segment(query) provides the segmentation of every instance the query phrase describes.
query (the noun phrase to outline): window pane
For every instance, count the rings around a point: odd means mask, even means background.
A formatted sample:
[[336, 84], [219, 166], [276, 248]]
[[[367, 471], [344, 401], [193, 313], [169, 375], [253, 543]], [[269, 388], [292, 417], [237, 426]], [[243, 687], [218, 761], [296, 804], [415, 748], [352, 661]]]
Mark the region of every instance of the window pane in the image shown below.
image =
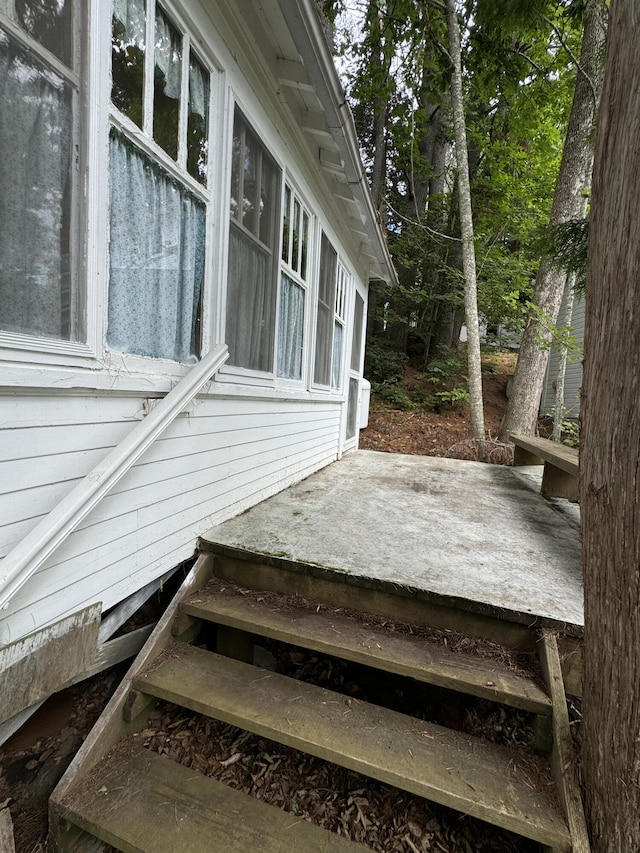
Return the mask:
[[351, 359], [350, 368], [354, 371], [359, 371], [361, 362], [362, 337], [364, 316], [364, 301], [358, 292], [355, 296], [354, 318], [354, 322], [352, 340]]
[[251, 132], [245, 127], [242, 136], [244, 144], [241, 152], [242, 191], [241, 222], [251, 233], [257, 235], [259, 226], [259, 208], [258, 189], [260, 185], [260, 179], [261, 159], [259, 147]]
[[137, 126], [142, 127], [143, 120], [144, 67], [146, 44], [145, 0], [114, 0], [114, 8], [112, 20], [112, 87], [111, 98], [115, 106], [131, 119]]
[[77, 339], [79, 334], [72, 290], [70, 252], [70, 215], [73, 94], [69, 86], [51, 70], [41, 65], [0, 29], [0, 188], [0, 327], [5, 330], [61, 339]]
[[290, 214], [291, 198], [291, 190], [289, 186], [285, 184], [285, 196], [284, 201], [283, 224], [282, 247], [282, 258], [285, 263], [289, 263], [290, 236], [291, 218]]
[[285, 274], [281, 275], [280, 306], [278, 328], [278, 376], [298, 380], [302, 379], [302, 363], [305, 295], [304, 289]]
[[44, 47], [50, 51], [69, 67], [73, 65], [72, 36], [73, 17], [72, 12], [72, 0], [16, 0], [15, 5], [16, 16], [23, 29]]
[[331, 382], [333, 320], [336, 282], [337, 255], [327, 237], [322, 234], [319, 282], [319, 294], [317, 310], [314, 374], [314, 383], [329, 386]]
[[160, 8], [156, 5], [155, 28], [155, 46], [153, 135], [156, 142], [175, 160], [178, 154], [178, 134], [182, 77], [182, 37]]
[[335, 389], [339, 389], [341, 385], [342, 346], [343, 336], [343, 327], [341, 323], [334, 321], [333, 351], [332, 358], [332, 377], [331, 386]]
[[191, 53], [189, 68], [189, 99], [187, 141], [187, 171], [202, 184], [206, 184], [208, 164], [208, 124], [210, 89], [210, 81], [209, 74]]
[[293, 237], [291, 268], [299, 272], [299, 260], [300, 238], [300, 218], [301, 210], [300, 205], [297, 199], [294, 200], [293, 225]]
[[250, 369], [269, 372], [273, 370], [274, 327], [275, 311], [275, 292], [272, 257], [258, 242], [232, 224], [230, 231], [228, 284], [227, 289], [226, 340], [229, 346], [231, 364]]
[[205, 240], [205, 207], [160, 167], [119, 136], [112, 135], [110, 147], [111, 188], [110, 211], [110, 278], [108, 328], [108, 345], [120, 351], [184, 362], [197, 360], [196, 335], [197, 313], [204, 272]]
[[230, 216], [240, 222], [242, 218], [242, 208], [241, 199], [243, 176], [244, 128], [241, 121], [237, 115], [234, 117], [234, 125], [232, 145], [231, 182]]
[[[274, 358], [277, 282], [277, 268], [276, 239], [279, 235], [280, 209], [280, 171], [240, 114], [236, 112], [234, 120], [234, 132], [232, 154], [231, 215], [227, 293], [226, 340], [230, 350], [230, 363], [240, 367], [269, 372], [274, 371]], [[243, 230], [236, 226], [235, 221], [242, 221]]]
[[279, 221], [279, 210], [280, 188], [279, 170], [271, 159], [262, 150], [261, 161], [261, 169], [260, 196], [258, 204], [259, 218], [259, 229], [258, 236], [262, 243], [270, 247], [274, 246], [278, 226], [276, 220], [276, 216]]
[[351, 439], [356, 435], [357, 427], [358, 402], [359, 390], [359, 381], [355, 378], [350, 378], [349, 383], [348, 404], [347, 415], [346, 438]]
[[303, 280], [306, 280], [307, 270], [307, 257], [309, 233], [309, 218], [306, 212], [303, 212], [302, 223], [301, 248], [301, 254], [300, 275]]

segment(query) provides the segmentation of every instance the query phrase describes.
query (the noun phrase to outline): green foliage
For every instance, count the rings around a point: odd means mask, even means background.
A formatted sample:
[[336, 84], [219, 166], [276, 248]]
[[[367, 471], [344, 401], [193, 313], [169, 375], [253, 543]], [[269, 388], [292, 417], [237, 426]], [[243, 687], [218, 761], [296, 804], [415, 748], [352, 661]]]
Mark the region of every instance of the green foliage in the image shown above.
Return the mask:
[[566, 221], [544, 231], [537, 243], [540, 254], [549, 257], [554, 267], [576, 277], [575, 290], [577, 294], [583, 294], [586, 286], [586, 280], [589, 228], [589, 218]]
[[397, 385], [386, 385], [379, 388], [377, 392], [380, 398], [394, 405], [394, 407], [403, 410], [410, 410], [416, 408], [415, 402]]
[[442, 402], [450, 404], [453, 407], [459, 405], [464, 405], [469, 403], [469, 392], [467, 388], [457, 387], [450, 390], [436, 392], [435, 396]]
[[371, 340], [366, 350], [364, 372], [375, 390], [382, 386], [397, 383], [402, 377], [405, 366], [408, 360], [407, 356], [397, 345], [383, 337], [378, 337]]
[[[580, 441], [580, 426], [578, 418], [570, 418], [568, 409], [563, 407], [562, 411], [561, 430], [561, 442], [571, 447], [579, 447]], [[555, 406], [551, 411], [548, 416], [552, 423], [555, 421]]]
[[[318, 0], [336, 29], [336, 42], [345, 70], [344, 84], [353, 110], [366, 169], [371, 177], [380, 157], [379, 119], [384, 122], [383, 150], [386, 158], [382, 182], [386, 192], [382, 212], [400, 284], [377, 298], [368, 327], [368, 376], [380, 384], [396, 381], [400, 353], [429, 365], [439, 344], [455, 345], [462, 315], [462, 271], [456, 176], [451, 155], [450, 76], [446, 22], [441, 5], [422, 0], [368, 0], [356, 6], [340, 0]], [[571, 3], [554, 3], [549, 0], [471, 0], [464, 5], [463, 46], [465, 101], [477, 261], [479, 311], [490, 326], [508, 326], [517, 334], [523, 327], [541, 255], [539, 237], [548, 221], [577, 71], [565, 45], [578, 56], [582, 24]]]
[[583, 344], [573, 334], [572, 326], [559, 326], [552, 322], [551, 318], [538, 306], [532, 303], [528, 303], [527, 308], [536, 319], [538, 331], [536, 335], [536, 342], [539, 347], [550, 350], [558, 351], [566, 349], [568, 360], [573, 361], [580, 359], [583, 353]]

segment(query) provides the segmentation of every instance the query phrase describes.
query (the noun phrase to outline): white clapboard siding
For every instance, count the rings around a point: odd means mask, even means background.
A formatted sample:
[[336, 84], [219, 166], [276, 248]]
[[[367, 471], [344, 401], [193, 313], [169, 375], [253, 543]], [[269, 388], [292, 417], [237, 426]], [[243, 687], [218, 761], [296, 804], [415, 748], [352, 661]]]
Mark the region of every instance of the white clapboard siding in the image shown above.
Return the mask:
[[[1, 420], [6, 425], [0, 432], [1, 461], [0, 466], [0, 558], [4, 557], [60, 501], [64, 498], [95, 464], [105, 457], [136, 425], [142, 417], [144, 402], [143, 398], [103, 396], [104, 409], [100, 409], [100, 400], [94, 396], [84, 398], [74, 395], [46, 396], [13, 395], [0, 397]], [[92, 417], [96, 420], [91, 423], [85, 422]]]
[[[341, 402], [287, 401], [208, 397], [199, 399], [192, 413], [180, 416], [23, 587], [11, 601], [0, 626], [0, 643], [10, 642], [39, 627], [98, 600], [108, 609], [155, 577], [193, 554], [199, 534], [334, 461], [338, 452]], [[67, 482], [30, 489], [34, 493], [50, 495]], [[59, 473], [60, 453], [53, 453], [52, 466]], [[44, 453], [36, 464], [46, 466], [49, 460]], [[77, 455], [89, 459], [90, 450]]]
[[74, 427], [80, 424], [96, 425], [110, 422], [115, 423], [140, 420], [144, 417], [143, 403], [144, 395], [126, 396], [92, 393], [86, 395], [57, 393], [27, 396], [25, 393], [4, 395], [0, 399], [0, 430], [7, 430], [65, 425]]
[[[564, 405], [569, 417], [578, 418], [580, 405], [580, 393], [582, 382], [582, 358], [567, 362], [565, 377]], [[551, 351], [542, 398], [541, 411], [548, 415], [555, 406], [555, 385], [558, 373], [559, 355], [556, 351]], [[581, 344], [584, 340], [585, 302], [584, 298], [575, 298], [572, 319], [572, 333]], [[563, 324], [565, 305], [564, 301], [561, 310], [559, 324]]]
[[68, 424], [33, 427], [24, 427], [2, 430], [2, 460], [8, 462], [26, 459], [31, 460], [57, 453], [61, 454], [88, 451], [96, 448], [96, 441], [99, 440], [102, 446], [112, 448], [128, 434], [137, 421], [132, 419], [115, 422], [100, 422], [98, 431], [95, 424], [74, 424], [71, 430]]

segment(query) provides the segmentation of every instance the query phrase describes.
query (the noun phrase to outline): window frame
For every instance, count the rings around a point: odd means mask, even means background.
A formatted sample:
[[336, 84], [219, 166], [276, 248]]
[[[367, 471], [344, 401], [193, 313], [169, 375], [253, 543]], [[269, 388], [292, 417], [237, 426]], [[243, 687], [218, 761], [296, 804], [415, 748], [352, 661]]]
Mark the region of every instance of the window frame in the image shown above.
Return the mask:
[[[277, 304], [276, 310], [275, 371], [275, 379], [278, 385], [296, 390], [305, 389], [309, 386], [309, 348], [315, 280], [317, 276], [316, 246], [317, 218], [312, 211], [312, 207], [304, 197], [292, 176], [287, 170], [283, 170], [283, 189], [282, 193], [280, 238]], [[284, 274], [302, 290], [304, 297], [304, 313], [302, 329], [301, 375], [299, 379], [279, 375], [278, 366], [280, 343], [278, 332], [282, 295], [282, 278]], [[305, 275], [290, 262], [293, 258], [293, 244], [294, 228], [291, 224], [287, 248], [287, 259], [283, 258], [284, 246], [287, 189], [290, 193], [290, 210], [295, 210], [295, 204], [299, 206], [301, 223], [307, 218], [307, 236], [306, 253], [303, 253], [303, 244], [299, 236], [299, 265], [302, 269], [304, 257]]]
[[[285, 167], [281, 160], [273, 151], [268, 138], [264, 135], [262, 125], [256, 121], [255, 111], [249, 110], [234, 91], [229, 100], [227, 136], [225, 158], [227, 173], [221, 196], [224, 204], [221, 222], [225, 223], [223, 230], [225, 237], [225, 261], [221, 276], [221, 301], [219, 315], [220, 339], [228, 344], [227, 331], [231, 231], [235, 228], [250, 239], [260, 248], [270, 252], [271, 284], [275, 292], [271, 346], [272, 361], [270, 371], [233, 364], [230, 359], [221, 369], [218, 376], [223, 381], [238, 382], [242, 385], [267, 387], [272, 388], [277, 384], [277, 355], [276, 350], [280, 284], [279, 277], [281, 260], [283, 203]], [[274, 237], [272, 249], [268, 249], [258, 236], [237, 217], [231, 215], [230, 205], [233, 189], [233, 140], [236, 115], [240, 118], [262, 149], [271, 160], [278, 171], [276, 182], [278, 196], [271, 227]]]
[[71, 68], [24, 30], [17, 19], [13, 0], [0, 0], [0, 26], [22, 48], [30, 53], [36, 60], [62, 78], [72, 89], [72, 139], [70, 176], [72, 180], [69, 226], [70, 236], [69, 242], [72, 298], [75, 308], [75, 315], [70, 321], [78, 326], [78, 340], [38, 336], [34, 334], [14, 332], [0, 329], [0, 358], [12, 361], [22, 360], [27, 363], [86, 365], [88, 360], [94, 362], [98, 354], [99, 346], [98, 308], [95, 290], [88, 286], [91, 257], [86, 224], [91, 215], [92, 202], [86, 190], [92, 170], [92, 157], [95, 146], [95, 100], [88, 96], [93, 58], [92, 53], [99, 37], [98, 18], [94, 5], [76, 0], [72, 12], [73, 44]]
[[[153, 137], [154, 58], [152, 53], [145, 53], [143, 96], [143, 128], [118, 109], [111, 99], [111, 4], [105, 4], [104, 24], [107, 29], [106, 46], [108, 73], [106, 94], [107, 114], [105, 135], [108, 140], [112, 127], [205, 205], [205, 258], [200, 300], [200, 326], [196, 357], [199, 361], [215, 344], [218, 337], [214, 318], [219, 312], [219, 290], [214, 281], [214, 268], [218, 267], [222, 250], [218, 224], [221, 220], [223, 207], [219, 190], [222, 184], [222, 160], [227, 155], [220, 130], [227, 112], [224, 72], [220, 64], [197, 35], [195, 25], [179, 11], [171, 0], [146, 0], [145, 8], [147, 40], [154, 35], [156, 5], [160, 8], [182, 37], [181, 87], [178, 154], [175, 161]], [[207, 179], [205, 185], [190, 174], [187, 167], [188, 150], [187, 133], [189, 78], [189, 64], [192, 53], [209, 76]], [[189, 362], [181, 362], [159, 357], [147, 356], [111, 349], [107, 341], [107, 328], [109, 289], [109, 238], [105, 242], [102, 332], [105, 362], [114, 370], [125, 369], [147, 374], [182, 375], [193, 365]], [[105, 191], [108, 198], [108, 148], [105, 157]]]
[[[345, 351], [349, 344], [347, 337], [349, 330], [349, 307], [354, 285], [354, 278], [347, 265], [346, 260], [336, 246], [337, 240], [325, 228], [321, 228], [318, 244], [317, 279], [315, 293], [313, 340], [311, 360], [310, 388], [344, 398], [345, 394]], [[329, 380], [328, 385], [316, 380], [316, 361], [318, 349], [318, 316], [320, 304], [330, 309], [330, 339], [326, 356], [329, 362]], [[332, 304], [326, 303], [321, 299], [321, 245], [324, 237], [335, 256], [335, 271]], [[335, 327], [338, 323], [342, 329], [342, 337], [340, 355], [340, 364], [336, 366], [334, 360]], [[337, 373], [340, 384], [334, 385], [334, 377]]]

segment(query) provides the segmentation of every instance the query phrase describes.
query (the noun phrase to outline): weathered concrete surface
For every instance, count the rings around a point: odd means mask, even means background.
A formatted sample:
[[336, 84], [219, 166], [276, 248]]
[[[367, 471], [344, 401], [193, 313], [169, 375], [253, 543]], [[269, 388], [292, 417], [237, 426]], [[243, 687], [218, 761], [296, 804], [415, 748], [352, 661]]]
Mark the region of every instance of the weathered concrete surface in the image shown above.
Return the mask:
[[530, 614], [574, 625], [583, 625], [583, 601], [579, 535], [575, 521], [541, 497], [508, 467], [451, 459], [358, 451], [207, 533], [203, 541], [330, 568], [523, 614]]

